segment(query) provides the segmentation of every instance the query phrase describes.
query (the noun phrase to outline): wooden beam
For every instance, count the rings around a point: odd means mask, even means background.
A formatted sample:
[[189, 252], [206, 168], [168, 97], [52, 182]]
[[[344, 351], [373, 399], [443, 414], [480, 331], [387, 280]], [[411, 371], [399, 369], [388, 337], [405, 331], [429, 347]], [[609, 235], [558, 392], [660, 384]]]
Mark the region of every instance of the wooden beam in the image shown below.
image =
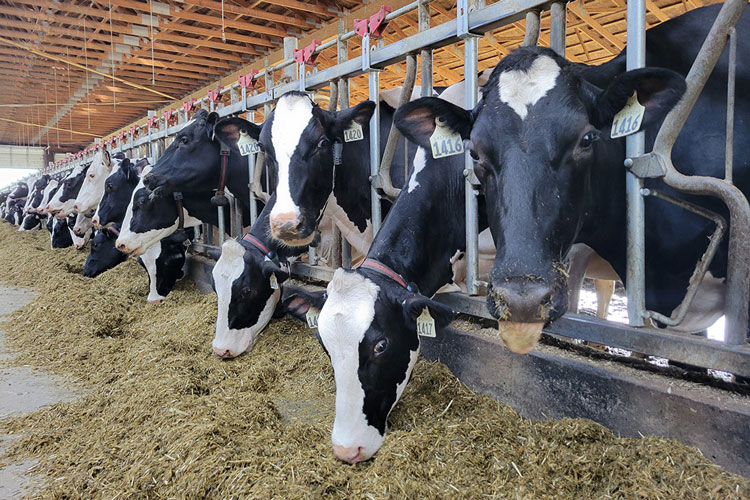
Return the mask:
[[597, 33], [621, 51], [625, 48], [625, 42], [610, 32], [595, 19], [590, 15], [581, 11], [577, 4], [569, 4], [569, 12], [573, 13], [583, 21], [584, 21]]

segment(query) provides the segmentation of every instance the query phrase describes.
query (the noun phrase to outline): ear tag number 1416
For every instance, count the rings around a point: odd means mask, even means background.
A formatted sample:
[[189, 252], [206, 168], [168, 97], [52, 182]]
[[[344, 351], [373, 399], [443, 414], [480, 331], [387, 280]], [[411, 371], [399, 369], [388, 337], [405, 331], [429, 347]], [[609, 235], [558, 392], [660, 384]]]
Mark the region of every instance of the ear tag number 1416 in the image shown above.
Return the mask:
[[460, 135], [447, 126], [443, 118], [439, 117], [435, 119], [435, 129], [430, 138], [430, 143], [432, 151], [432, 156], [436, 159], [464, 153], [464, 149], [463, 140]]
[[245, 130], [240, 130], [240, 137], [237, 143], [239, 151], [242, 156], [246, 156], [250, 154], [260, 153], [260, 147], [259, 143], [248, 134]]
[[612, 124], [610, 137], [613, 139], [627, 136], [638, 132], [641, 126], [645, 110], [645, 107], [638, 102], [637, 95], [635, 91], [627, 101], [624, 107], [615, 116]]

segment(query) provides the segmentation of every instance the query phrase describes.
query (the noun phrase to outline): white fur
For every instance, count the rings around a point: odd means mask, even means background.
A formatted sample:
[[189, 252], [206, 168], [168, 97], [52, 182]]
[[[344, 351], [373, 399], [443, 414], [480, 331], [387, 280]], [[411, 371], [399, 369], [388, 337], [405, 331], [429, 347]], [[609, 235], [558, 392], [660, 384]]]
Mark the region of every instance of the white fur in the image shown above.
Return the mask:
[[157, 274], [156, 261], [161, 254], [162, 246], [160, 241], [147, 249], [140, 257], [146, 269], [149, 281], [149, 293], [147, 297], [147, 302], [153, 302], [166, 299], [157, 292]]
[[84, 179], [83, 183], [74, 203], [78, 212], [88, 212], [97, 207], [104, 193], [105, 182], [107, 178], [112, 172], [113, 161], [105, 161], [106, 158], [103, 151], [97, 151]]
[[527, 115], [529, 106], [533, 106], [555, 86], [556, 78], [560, 72], [560, 68], [556, 61], [549, 56], [541, 55], [534, 60], [528, 71], [512, 70], [501, 73], [498, 83], [498, 87], [500, 99], [511, 107], [523, 121]]
[[53, 179], [49, 181], [43, 192], [43, 196], [37, 211], [41, 214], [47, 213], [46, 212], [45, 208], [50, 201], [50, 194], [52, 190], [59, 186], [59, 182]]
[[312, 116], [312, 105], [309, 98], [305, 96], [282, 96], [275, 109], [271, 133], [271, 138], [278, 165], [278, 184], [276, 194], [276, 200], [270, 214], [272, 220], [280, 214], [294, 213], [298, 219], [301, 211], [291, 198], [289, 182], [289, 173], [290, 161], [296, 149], [304, 130], [307, 126]]
[[214, 350], [222, 353], [228, 350], [232, 358], [253, 348], [260, 334], [270, 321], [281, 294], [279, 289], [273, 291], [260, 314], [256, 324], [242, 329], [233, 329], [229, 327], [229, 307], [232, 296], [232, 285], [242, 274], [245, 264], [243, 256], [245, 251], [244, 247], [234, 239], [229, 239], [223, 244], [221, 256], [212, 270], [218, 302], [218, 307], [215, 336], [212, 345]]
[[419, 147], [416, 152], [413, 161], [413, 171], [409, 179], [408, 187], [407, 192], [411, 193], [420, 185], [417, 179], [417, 175], [425, 168], [426, 164], [426, 157], [425, 148]]
[[382, 445], [384, 438], [376, 428], [369, 425], [362, 410], [365, 396], [358, 374], [359, 361], [358, 348], [375, 315], [375, 304], [379, 290], [378, 286], [360, 274], [338, 269], [328, 286], [328, 298], [319, 316], [318, 327], [320, 337], [330, 356], [336, 384], [336, 412], [332, 435], [333, 445], [348, 448], [362, 447], [362, 454], [364, 459], [371, 457]]
[[61, 202], [60, 199], [64, 190], [64, 185], [65, 180], [75, 177], [83, 171], [84, 167], [82, 166], [78, 166], [71, 171], [63, 180], [60, 187], [51, 200], [48, 205], [49, 207], [49, 212], [57, 211], [56, 217], [61, 218], [65, 217], [72, 212], [75, 199], [69, 199], [65, 202]]

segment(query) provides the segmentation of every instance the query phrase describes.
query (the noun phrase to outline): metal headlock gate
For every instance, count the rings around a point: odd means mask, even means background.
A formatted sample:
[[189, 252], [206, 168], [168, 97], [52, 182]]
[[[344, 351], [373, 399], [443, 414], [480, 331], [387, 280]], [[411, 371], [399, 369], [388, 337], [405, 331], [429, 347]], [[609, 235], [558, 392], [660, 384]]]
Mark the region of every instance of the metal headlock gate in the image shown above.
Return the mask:
[[[585, 316], [567, 314], [547, 328], [546, 333], [590, 341], [681, 362], [750, 377], [750, 347], [747, 342], [750, 276], [750, 206], [745, 196], [732, 183], [732, 162], [736, 33], [734, 28], [747, 0], [726, 0], [687, 77], [687, 92], [679, 104], [665, 119], [652, 152], [644, 153], [644, 132], [627, 136], [625, 167], [627, 198], [627, 291], [629, 326]], [[566, 3], [532, 0], [501, 0], [488, 6], [478, 0], [458, 0], [456, 21], [430, 27], [429, 0], [417, 0], [392, 12], [386, 6], [368, 20], [355, 21], [355, 29], [348, 31], [339, 23], [339, 36], [325, 43], [316, 42], [295, 52], [296, 39], [285, 39], [285, 61], [254, 70], [229, 87], [212, 89], [204, 99], [187, 101], [180, 110], [165, 111], [162, 118], [150, 111], [146, 126], [134, 126], [107, 141], [112, 151], [140, 151], [156, 161], [171, 137], [179, 131], [197, 106], [225, 116], [243, 113], [253, 122], [254, 111], [262, 107], [267, 117], [273, 102], [290, 90], [316, 91], [329, 85], [333, 110], [338, 98], [341, 108], [349, 107], [348, 78], [366, 74], [369, 82], [369, 98], [377, 104], [370, 125], [372, 220], [374, 232], [381, 228], [380, 197], [397, 193], [388, 179], [389, 158], [381, 165], [379, 127], [380, 70], [406, 59], [406, 88], [409, 96], [415, 79], [417, 55], [421, 58], [421, 95], [432, 95], [432, 50], [463, 41], [466, 108], [473, 108], [477, 100], [477, 65], [479, 37], [502, 26], [526, 19], [525, 46], [538, 43], [541, 11], [550, 10], [550, 47], [564, 57], [566, 40]], [[717, 228], [692, 277], [685, 298], [670, 318], [645, 309], [645, 264], [644, 197], [655, 196], [715, 221]], [[730, 46], [725, 179], [681, 175], [673, 166], [669, 155], [675, 141], [727, 42]], [[725, 338], [724, 342], [644, 327], [644, 321], [650, 318], [671, 326], [680, 323], [726, 230], [723, 219], [699, 207], [652, 189], [644, 189], [643, 179], [656, 177], [680, 192], [718, 197], [729, 207], [730, 219]], [[468, 151], [465, 155], [467, 293], [448, 293], [435, 297], [460, 312], [490, 319], [483, 298], [476, 297], [486, 285], [477, 279], [478, 255], [478, 198], [480, 188]], [[627, 70], [645, 66], [645, 0], [627, 1]], [[384, 46], [380, 34], [391, 19], [418, 10], [419, 33]], [[292, 274], [329, 281], [334, 269], [316, 265], [313, 249], [308, 263], [293, 263]], [[318, 53], [336, 46], [338, 64], [325, 69], [308, 72]], [[205, 228], [202, 239], [194, 248], [216, 258], [221, 250], [212, 243], [212, 230]], [[98, 143], [78, 154], [73, 161], [52, 170], [56, 173], [88, 161], [91, 153], [105, 144]], [[248, 156], [251, 199], [259, 192], [255, 153]], [[361, 36], [361, 55], [348, 60], [347, 40]], [[236, 202], [232, 209], [232, 235], [241, 235], [242, 227]], [[349, 245], [342, 238], [342, 251], [336, 262], [350, 268]], [[274, 87], [274, 73], [284, 70], [292, 80]], [[223, 217], [219, 217], [218, 245], [224, 240]], [[255, 91], [255, 82], [263, 76], [265, 83], [264, 92]], [[222, 107], [216, 105], [227, 92], [231, 103]], [[250, 205], [252, 224], [257, 216], [254, 202]], [[387, 146], [384, 157], [394, 154]]]

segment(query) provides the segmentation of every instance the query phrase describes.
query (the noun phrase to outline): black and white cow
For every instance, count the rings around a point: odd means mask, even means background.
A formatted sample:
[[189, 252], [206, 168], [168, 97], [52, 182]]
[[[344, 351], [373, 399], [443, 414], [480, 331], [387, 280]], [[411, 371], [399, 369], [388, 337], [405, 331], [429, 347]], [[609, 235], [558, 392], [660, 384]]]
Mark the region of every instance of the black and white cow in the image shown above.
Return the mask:
[[47, 215], [46, 207], [54, 196], [58, 189], [59, 189], [60, 183], [57, 179], [50, 179], [47, 184], [43, 192], [43, 195], [41, 200], [36, 211], [41, 215]]
[[[492, 289], [488, 297], [488, 309], [498, 319], [502, 337], [524, 345], [533, 345], [543, 325], [560, 317], [567, 308], [566, 279], [560, 265], [574, 242], [584, 242], [611, 264], [619, 276], [625, 277], [626, 250], [625, 231], [625, 139], [609, 139], [614, 116], [634, 93], [645, 110], [641, 126], [646, 136], [646, 151], [650, 150], [663, 117], [678, 102], [685, 89], [684, 78], [721, 6], [717, 5], [694, 10], [647, 31], [647, 68], [626, 72], [624, 53], [599, 67], [571, 63], [545, 48], [521, 48], [501, 60], [483, 90], [484, 97], [471, 112], [428, 97], [406, 105], [402, 113], [414, 130], [432, 131], [439, 117], [471, 144], [477, 172], [485, 190], [490, 223], [498, 251], [490, 278]], [[682, 299], [694, 266], [705, 249], [712, 226], [704, 219], [659, 200], [646, 197], [646, 307], [669, 315]], [[724, 112], [726, 101], [727, 51], [716, 66], [672, 151], [672, 161], [683, 174], [722, 177], [724, 142]], [[738, 23], [737, 91], [735, 114], [739, 130], [750, 121], [750, 50], [750, 14], [744, 13]], [[750, 136], [741, 133], [734, 142], [735, 184], [745, 193], [750, 192]], [[728, 218], [726, 208], [717, 199], [682, 196], [654, 178], [645, 184], [699, 204]], [[710, 266], [711, 274], [720, 280], [726, 275], [727, 249], [725, 241]], [[714, 294], [714, 315], [703, 314], [708, 324], [722, 313], [723, 293]]]
[[[159, 304], [164, 300], [174, 287], [177, 281], [185, 276], [184, 266], [186, 261], [186, 239], [180, 235], [173, 234], [152, 245], [138, 258], [138, 262], [146, 269], [149, 279], [149, 293], [146, 301], [151, 304]], [[194, 238], [193, 228], [185, 229], [188, 241]]]
[[102, 150], [95, 154], [91, 164], [88, 169], [78, 193], [75, 198], [73, 206], [73, 211], [80, 213], [87, 213], [95, 210], [101, 199], [104, 192], [105, 182], [115, 166], [124, 159], [124, 153], [118, 153], [111, 157], [108, 151]]
[[72, 213], [76, 197], [78, 194], [88, 171], [89, 165], [77, 167], [70, 172], [61, 183], [61, 186], [44, 209], [49, 214], [60, 219], [64, 218]]
[[6, 214], [4, 218], [5, 221], [18, 226], [22, 223], [23, 219], [23, 208], [25, 204], [25, 198], [21, 199], [14, 199], [6, 201]]
[[107, 228], [117, 224], [118, 234], [120, 226], [125, 216], [133, 191], [140, 181], [140, 172], [138, 164], [132, 165], [129, 159], [124, 159], [120, 164], [105, 180], [103, 187], [103, 192], [92, 221], [97, 229]]
[[41, 202], [44, 196], [44, 192], [50, 179], [50, 176], [45, 174], [34, 182], [27, 198], [27, 202], [24, 211], [24, 215], [37, 213], [40, 207]]
[[73, 212], [68, 218], [72, 239], [77, 250], [83, 249], [93, 234], [93, 224], [91, 216]]
[[[271, 235], [289, 245], [308, 244], [312, 239], [321, 214], [325, 210], [355, 249], [365, 255], [372, 239], [369, 154], [369, 122], [376, 104], [368, 100], [350, 108], [334, 112], [325, 110], [315, 104], [307, 94], [300, 92], [289, 92], [280, 98], [275, 108], [263, 125], [259, 140], [267, 161], [278, 171], [277, 201], [270, 215]], [[391, 168], [391, 182], [398, 187], [404, 182], [404, 139], [400, 138]], [[393, 116], [394, 109], [381, 100], [380, 123], [381, 153], [385, 147]], [[361, 131], [360, 140], [345, 141], [344, 132], [354, 127]], [[334, 168], [335, 150], [341, 148], [341, 164]], [[384, 199], [381, 204], [384, 215], [392, 204]], [[411, 148], [409, 162], [415, 156]]]
[[119, 224], [115, 223], [109, 228], [96, 230], [94, 236], [91, 241], [90, 252], [86, 260], [84, 268], [82, 272], [83, 276], [93, 278], [127, 260], [127, 255], [117, 250], [115, 246], [115, 242], [119, 231]]
[[73, 245], [72, 233], [69, 228], [69, 218], [60, 219], [55, 217], [49, 217], [52, 225], [51, 232], [51, 246], [53, 249], [58, 248], [66, 248]]
[[215, 335], [212, 345], [213, 351], [222, 358], [233, 358], [253, 348], [260, 334], [274, 315], [280, 300], [283, 282], [287, 279], [289, 262], [308, 249], [304, 246], [291, 247], [282, 244], [270, 237], [269, 217], [276, 200], [274, 193], [248, 233], [242, 239], [229, 239], [223, 244], [221, 256], [212, 270], [213, 285], [218, 299], [218, 309]]

